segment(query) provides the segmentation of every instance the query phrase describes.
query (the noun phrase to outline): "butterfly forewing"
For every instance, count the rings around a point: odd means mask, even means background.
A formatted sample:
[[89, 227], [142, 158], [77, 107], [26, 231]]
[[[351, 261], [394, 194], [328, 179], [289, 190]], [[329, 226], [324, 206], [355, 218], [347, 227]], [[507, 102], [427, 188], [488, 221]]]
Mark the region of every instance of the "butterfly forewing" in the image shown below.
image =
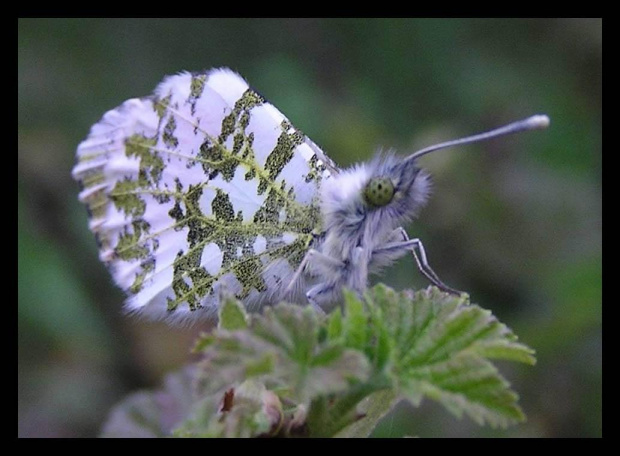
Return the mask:
[[337, 170], [321, 150], [239, 76], [226, 68], [197, 74], [184, 73], [166, 78], [150, 98], [128, 100], [116, 109], [105, 114], [78, 148], [78, 162], [73, 175], [82, 185], [80, 199], [88, 206], [91, 230], [97, 235], [101, 259], [109, 265], [115, 282], [130, 295], [126, 308], [157, 318], [182, 319], [197, 316], [211, 317], [215, 314], [222, 290], [236, 294], [249, 308], [282, 299], [289, 282], [311, 243], [312, 234], [321, 231], [318, 192], [321, 181]]

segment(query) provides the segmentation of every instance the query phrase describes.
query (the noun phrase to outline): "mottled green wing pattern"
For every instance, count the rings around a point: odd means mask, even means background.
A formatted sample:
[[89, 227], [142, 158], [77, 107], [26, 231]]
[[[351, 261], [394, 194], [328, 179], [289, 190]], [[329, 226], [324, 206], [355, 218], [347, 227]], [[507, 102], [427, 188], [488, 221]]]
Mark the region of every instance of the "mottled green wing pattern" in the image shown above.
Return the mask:
[[303, 277], [287, 297], [285, 292], [313, 237], [321, 229], [318, 189], [322, 181], [337, 170], [323, 152], [239, 76], [226, 68], [198, 74], [184, 73], [166, 78], [149, 98], [128, 100], [119, 107], [105, 114], [78, 148], [74, 177], [81, 185], [80, 199], [88, 208], [91, 229], [97, 237], [101, 259], [108, 265], [117, 284], [129, 294], [126, 309], [154, 318], [191, 319], [197, 317], [210, 318], [215, 315], [222, 292], [234, 293], [250, 309], [282, 299], [303, 302]]

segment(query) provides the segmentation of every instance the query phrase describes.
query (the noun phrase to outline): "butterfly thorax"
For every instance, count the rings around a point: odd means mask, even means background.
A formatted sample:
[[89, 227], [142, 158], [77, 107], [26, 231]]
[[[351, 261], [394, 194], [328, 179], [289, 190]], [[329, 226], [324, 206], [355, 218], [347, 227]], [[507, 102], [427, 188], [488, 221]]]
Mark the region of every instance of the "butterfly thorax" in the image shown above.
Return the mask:
[[[338, 290], [343, 286], [361, 292], [366, 288], [369, 273], [377, 271], [396, 259], [395, 255], [382, 255], [376, 253], [384, 246], [391, 242], [395, 231], [401, 224], [414, 217], [419, 209], [426, 201], [429, 191], [428, 175], [420, 170], [414, 162], [407, 162], [390, 154], [380, 154], [373, 161], [346, 169], [326, 180], [322, 183], [320, 203], [324, 234], [314, 247], [321, 254], [323, 259], [310, 263], [309, 271], [325, 283], [333, 284], [334, 293], [325, 297], [325, 301], [336, 299], [339, 295]], [[368, 186], [375, 182], [385, 182], [393, 188], [393, 193], [378, 202], [386, 204], [379, 206], [369, 201], [367, 194]], [[328, 257], [336, 261], [329, 261], [323, 257]], [[405, 252], [399, 252], [399, 257]]]

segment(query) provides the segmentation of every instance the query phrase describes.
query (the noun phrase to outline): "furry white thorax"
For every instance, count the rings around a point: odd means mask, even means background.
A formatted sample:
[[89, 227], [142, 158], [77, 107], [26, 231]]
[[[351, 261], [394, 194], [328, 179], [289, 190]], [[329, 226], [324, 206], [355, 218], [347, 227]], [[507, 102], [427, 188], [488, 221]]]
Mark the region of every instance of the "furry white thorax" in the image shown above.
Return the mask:
[[[318, 284], [308, 292], [308, 299], [321, 307], [338, 299], [343, 286], [361, 293], [366, 287], [369, 273], [377, 272], [408, 252], [408, 249], [397, 249], [387, 252], [378, 252], [387, 244], [403, 241], [395, 233], [400, 226], [415, 217], [428, 198], [430, 191], [429, 175], [418, 167], [416, 163], [391, 153], [385, 154], [379, 153], [371, 162], [359, 164], [338, 173], [325, 180], [320, 191], [323, 233], [313, 247], [320, 254], [308, 262], [311, 274], [316, 276]], [[394, 186], [395, 191], [392, 201], [381, 207], [372, 207], [364, 200], [364, 190], [371, 180], [380, 177], [388, 177]]]

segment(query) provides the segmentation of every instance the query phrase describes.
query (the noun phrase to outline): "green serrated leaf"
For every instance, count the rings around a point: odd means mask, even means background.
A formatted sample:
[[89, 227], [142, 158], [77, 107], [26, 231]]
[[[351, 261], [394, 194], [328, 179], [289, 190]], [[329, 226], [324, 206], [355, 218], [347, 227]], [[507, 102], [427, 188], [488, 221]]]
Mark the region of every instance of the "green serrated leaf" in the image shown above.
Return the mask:
[[211, 333], [201, 333], [197, 338], [191, 351], [193, 353], [199, 353], [205, 350], [209, 345], [215, 341], [215, 339]]
[[246, 365], [245, 370], [245, 375], [249, 378], [257, 376], [265, 375], [273, 372], [274, 368], [275, 360], [275, 356], [271, 353], [267, 353], [260, 357], [255, 360], [249, 360]]
[[[337, 394], [326, 396], [324, 395], [315, 397], [312, 401], [308, 412], [307, 421], [310, 436], [319, 437], [329, 437], [333, 436], [352, 423], [362, 418], [362, 413], [358, 410], [358, 406], [362, 400], [372, 394], [382, 389], [382, 386], [371, 380], [366, 382], [356, 382], [348, 388]], [[391, 404], [385, 404], [387, 409]]]
[[303, 364], [308, 363], [312, 356], [314, 348], [318, 341], [318, 331], [319, 327], [316, 313], [310, 308], [302, 308], [298, 306], [286, 305], [280, 305], [273, 308], [267, 309], [262, 317], [256, 318], [252, 327], [253, 334], [262, 340], [284, 351], [291, 359]]
[[383, 390], [374, 393], [364, 399], [359, 405], [357, 410], [358, 416], [354, 422], [336, 434], [335, 437], [342, 438], [354, 438], [369, 437], [379, 422], [385, 415], [389, 413], [398, 400], [393, 390]]
[[374, 343], [366, 345], [366, 354], [372, 362], [375, 374], [382, 373], [389, 362], [393, 347], [393, 342], [389, 329], [386, 324], [387, 319], [384, 318], [382, 309], [377, 306], [369, 306], [368, 310], [371, 315], [368, 331]]
[[336, 309], [328, 316], [327, 331], [327, 339], [330, 341], [338, 341], [341, 339], [343, 332], [342, 313], [340, 309]]
[[219, 321], [218, 326], [220, 329], [224, 329], [232, 331], [234, 330], [246, 328], [248, 324], [247, 322], [248, 316], [242, 303], [233, 297], [226, 297], [223, 301], [219, 311]]
[[419, 378], [411, 379], [405, 390], [412, 388], [421, 390], [426, 396], [439, 402], [459, 418], [465, 413], [480, 425], [488, 423], [493, 427], [506, 427], [524, 419], [524, 415], [516, 403], [518, 396], [509, 389], [509, 384], [504, 380], [491, 363], [481, 358], [464, 357], [463, 359], [454, 359], [415, 374]]
[[[437, 401], [457, 417], [468, 416], [477, 423], [503, 427], [525, 419], [517, 403], [518, 397], [490, 360], [503, 359], [534, 364], [534, 351], [519, 342], [515, 334], [488, 311], [470, 303], [467, 295], [456, 296], [444, 293], [432, 287], [423, 291], [398, 293], [388, 287], [380, 285], [366, 292], [363, 303], [357, 295], [345, 291], [343, 310], [338, 309], [325, 319], [311, 308], [282, 304], [248, 318], [241, 304], [233, 299], [227, 300], [220, 310], [220, 325], [216, 330], [199, 338], [194, 351], [204, 354], [193, 380], [196, 395], [185, 397], [185, 420], [173, 435], [194, 437], [287, 436], [368, 436], [382, 417], [392, 409], [398, 397], [417, 405], [426, 397]], [[140, 435], [170, 435], [170, 426], [163, 428], [161, 407], [152, 393], [135, 397], [120, 408], [107, 432], [125, 427]]]
[[368, 316], [364, 309], [364, 305], [353, 292], [346, 290], [344, 292], [345, 316], [343, 323], [343, 330], [346, 346], [354, 349], [363, 350], [365, 347], [367, 339], [368, 321]]
[[424, 396], [442, 403], [451, 412], [460, 418], [465, 413], [480, 424], [485, 423], [503, 427], [523, 420], [524, 416], [517, 404], [517, 396], [487, 358], [500, 358], [532, 364], [534, 359], [532, 350], [516, 341], [516, 336], [504, 325], [497, 321], [490, 312], [470, 303], [466, 295], [456, 296], [441, 292], [433, 287], [414, 293], [397, 293], [382, 285], [371, 290], [366, 296], [373, 314], [371, 325], [379, 335], [388, 333], [387, 337], [393, 345], [388, 375], [398, 388], [412, 404], [418, 405]]
[[232, 387], [236, 387], [253, 374], [260, 375], [265, 375], [265, 368], [271, 365], [266, 361], [270, 353], [262, 350], [260, 342], [255, 340], [252, 335], [242, 330], [232, 332], [224, 330], [217, 330], [212, 333], [212, 340], [203, 351], [203, 359], [200, 364], [196, 383], [196, 387], [199, 397], [220, 394]]
[[235, 331], [216, 330], [213, 335], [214, 340], [206, 347], [198, 384], [200, 394], [214, 394], [242, 382], [251, 377], [264, 382], [271, 388], [278, 388], [284, 396], [299, 403], [307, 403], [317, 395], [333, 393], [347, 388], [351, 381], [366, 379], [370, 367], [363, 354], [346, 348], [340, 343], [318, 335], [321, 323], [313, 309], [283, 304], [265, 310], [263, 315], [255, 315], [247, 328]]
[[496, 340], [476, 343], [473, 349], [481, 356], [491, 359], [502, 359], [512, 361], [520, 362], [531, 365], [536, 365], [535, 351], [524, 344], [507, 340]]

